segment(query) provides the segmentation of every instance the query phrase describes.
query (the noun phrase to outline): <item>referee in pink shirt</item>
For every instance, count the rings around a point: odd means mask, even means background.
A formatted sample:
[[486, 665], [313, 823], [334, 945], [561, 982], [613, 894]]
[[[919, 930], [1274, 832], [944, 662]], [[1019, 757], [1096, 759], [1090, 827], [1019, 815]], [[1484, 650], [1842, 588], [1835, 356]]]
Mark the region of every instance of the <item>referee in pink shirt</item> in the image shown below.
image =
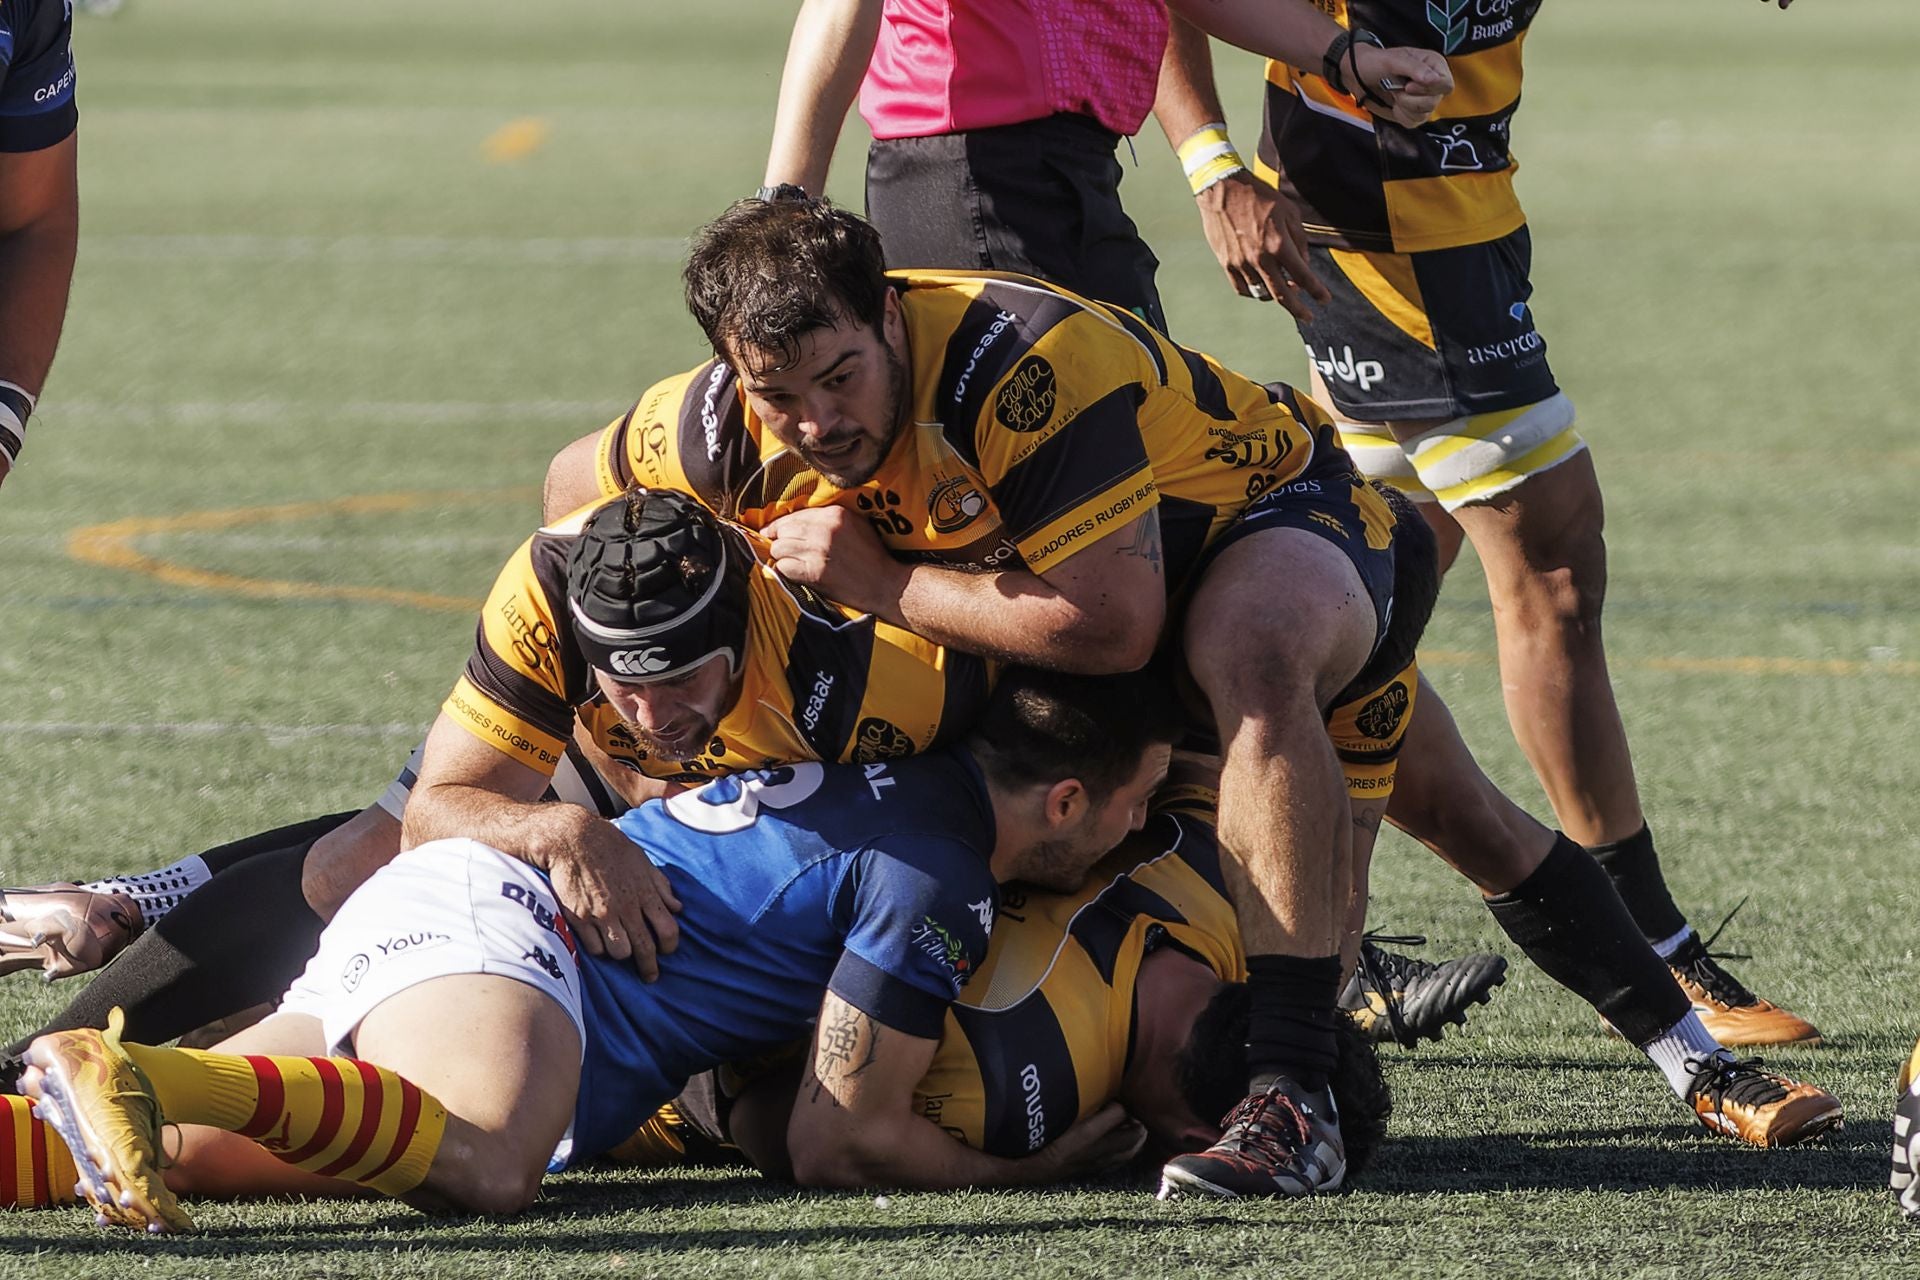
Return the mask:
[[[806, 0], [796, 21], [784, 73], [763, 198], [786, 186], [822, 193], [835, 142], [855, 95], [873, 137], [866, 182], [867, 216], [882, 232], [889, 266], [1018, 271], [1129, 309], [1163, 330], [1167, 327], [1154, 279], [1158, 263], [1119, 201], [1118, 141], [1137, 132], [1153, 108], [1169, 31], [1169, 3], [1153, 0]], [[1367, 89], [1374, 109], [1414, 124], [1427, 117], [1452, 85], [1443, 60], [1422, 49], [1385, 49], [1345, 31], [1306, 0], [1172, 0], [1171, 8], [1208, 33], [1257, 53], [1318, 69], [1328, 65]], [[1221, 129], [1218, 146], [1203, 130], [1182, 128], [1176, 139], [1196, 190], [1245, 176]]]

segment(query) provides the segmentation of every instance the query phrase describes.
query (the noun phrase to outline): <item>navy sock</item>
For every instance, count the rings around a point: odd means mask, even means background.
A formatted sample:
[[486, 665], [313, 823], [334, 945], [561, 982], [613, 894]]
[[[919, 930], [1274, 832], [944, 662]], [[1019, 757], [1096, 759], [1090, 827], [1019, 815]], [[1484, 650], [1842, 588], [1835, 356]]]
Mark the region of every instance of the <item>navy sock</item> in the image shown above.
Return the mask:
[[1253, 1081], [1262, 1084], [1272, 1075], [1283, 1074], [1310, 1091], [1325, 1088], [1338, 1057], [1334, 1030], [1340, 974], [1340, 957], [1304, 958], [1280, 955], [1249, 956], [1248, 960], [1250, 1001], [1247, 1058]]

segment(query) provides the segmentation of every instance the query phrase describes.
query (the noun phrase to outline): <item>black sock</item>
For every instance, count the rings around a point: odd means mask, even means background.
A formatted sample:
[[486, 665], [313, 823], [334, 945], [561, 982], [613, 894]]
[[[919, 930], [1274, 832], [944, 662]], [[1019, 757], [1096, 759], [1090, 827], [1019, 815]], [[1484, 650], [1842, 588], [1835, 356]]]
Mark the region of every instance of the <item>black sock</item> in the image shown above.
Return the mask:
[[1688, 927], [1688, 922], [1673, 900], [1664, 878], [1649, 828], [1644, 823], [1639, 832], [1625, 840], [1591, 846], [1587, 849], [1605, 870], [1628, 909], [1640, 931], [1651, 943], [1657, 943], [1673, 937]]
[[1561, 834], [1541, 865], [1513, 891], [1487, 899], [1487, 905], [1500, 927], [1544, 973], [1592, 1005], [1631, 1043], [1644, 1044], [1686, 1015], [1691, 1007], [1666, 966], [1653, 951], [1607, 875], [1588, 852]]
[[253, 835], [203, 851], [200, 856], [210, 872], [216, 874], [247, 858], [300, 844], [307, 847], [358, 814], [362, 810], [352, 810], [307, 820]]
[[1282, 1073], [1308, 1090], [1324, 1089], [1339, 1056], [1334, 1028], [1340, 972], [1339, 956], [1307, 959], [1281, 955], [1248, 956], [1250, 1002], [1247, 1051], [1248, 1068], [1255, 1082]]
[[206, 883], [122, 953], [57, 1017], [4, 1051], [17, 1056], [40, 1034], [83, 1027], [104, 1027], [113, 1006], [126, 1010], [126, 1038], [139, 1043], [160, 1044], [212, 1021], [280, 998], [316, 950], [323, 923], [306, 901], [301, 886], [301, 869], [312, 840], [272, 852], [251, 856]]

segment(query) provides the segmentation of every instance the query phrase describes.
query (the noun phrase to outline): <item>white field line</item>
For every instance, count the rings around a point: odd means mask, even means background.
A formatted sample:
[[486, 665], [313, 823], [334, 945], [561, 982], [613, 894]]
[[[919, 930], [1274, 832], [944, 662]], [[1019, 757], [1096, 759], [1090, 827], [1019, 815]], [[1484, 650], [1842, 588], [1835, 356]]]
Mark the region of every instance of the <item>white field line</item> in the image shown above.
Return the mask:
[[267, 398], [227, 401], [139, 403], [83, 399], [53, 399], [35, 417], [141, 426], [168, 424], [279, 426], [290, 420], [304, 421], [321, 416], [333, 421], [350, 419], [400, 425], [428, 426], [486, 422], [587, 422], [581, 432], [604, 425], [632, 404], [617, 397], [604, 400], [465, 401], [351, 401], [295, 400]]
[[65, 721], [0, 721], [0, 735], [68, 738], [135, 737], [188, 738], [258, 735], [275, 740], [301, 740], [324, 737], [371, 739], [423, 735], [425, 722], [288, 724], [212, 721], [144, 722]]
[[488, 266], [549, 265], [594, 265], [641, 262], [678, 262], [686, 256], [687, 240], [680, 237], [524, 237], [412, 235], [301, 236], [234, 233], [230, 234], [122, 234], [84, 237], [80, 251], [83, 261], [220, 261], [286, 263], [311, 262], [364, 263], [422, 262]]

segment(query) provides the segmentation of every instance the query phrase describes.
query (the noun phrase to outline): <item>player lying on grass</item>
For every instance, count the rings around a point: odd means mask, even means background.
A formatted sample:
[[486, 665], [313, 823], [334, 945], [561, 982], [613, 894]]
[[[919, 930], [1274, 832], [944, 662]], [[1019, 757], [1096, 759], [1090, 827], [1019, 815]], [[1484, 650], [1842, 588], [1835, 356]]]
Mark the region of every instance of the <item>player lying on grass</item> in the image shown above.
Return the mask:
[[[610, 1153], [614, 1159], [650, 1165], [678, 1163], [688, 1151], [723, 1154], [816, 1185], [941, 1186], [1058, 1179], [1106, 1150], [1098, 1125], [1071, 1133], [1116, 1100], [1145, 1125], [1155, 1150], [1173, 1152], [1212, 1141], [1244, 1077], [1245, 965], [1213, 835], [1211, 778], [1183, 759], [1156, 798], [1148, 824], [1102, 861], [1079, 892], [1062, 893], [1019, 886], [1004, 891], [986, 959], [945, 1018], [938, 1045], [883, 1060], [827, 1089], [814, 1071], [801, 1083], [796, 1060], [745, 1078], [728, 1068], [710, 1072]], [[1687, 1101], [1708, 1131], [1773, 1132], [1780, 1141], [1821, 1114], [1825, 1095], [1783, 1081], [1779, 1093], [1701, 1089]], [[1348, 1146], [1349, 1174], [1357, 1172], [1384, 1129], [1388, 1102], [1371, 1050], [1350, 1033], [1331, 1083]], [[191, 1143], [165, 1176], [176, 1193], [211, 1195], [259, 1192], [259, 1159], [242, 1143]], [[24, 1100], [14, 1099], [15, 1151], [46, 1150], [46, 1174], [0, 1202], [22, 1205], [53, 1203], [75, 1181], [62, 1144], [27, 1117]], [[919, 1142], [927, 1121], [992, 1159], [928, 1163]], [[855, 1045], [863, 1026], [857, 1018], [844, 1029]]]
[[[1096, 861], [1145, 822], [1148, 799], [1167, 774], [1169, 717], [1153, 680], [1012, 672], [965, 744], [900, 761], [828, 768], [813, 762], [739, 775], [629, 812], [617, 829], [657, 863], [682, 906], [680, 944], [649, 983], [625, 959], [579, 954], [547, 879], [525, 862], [465, 837], [411, 847], [354, 893], [322, 935], [321, 948], [274, 1015], [211, 1053], [122, 1043], [117, 1027], [44, 1036], [29, 1049], [25, 1088], [74, 1156], [85, 1192], [104, 1220], [154, 1230], [188, 1230], [192, 1223], [157, 1174], [161, 1123], [181, 1124], [183, 1150], [212, 1141], [254, 1158], [261, 1191], [338, 1191], [343, 1180], [430, 1207], [501, 1213], [526, 1207], [549, 1165], [604, 1152], [677, 1094], [695, 1072], [793, 1040], [818, 1015], [814, 1073], [827, 1089], [931, 1055], [947, 1007], [984, 959], [1001, 880], [1072, 890]], [[985, 1159], [929, 1123], [916, 1132], [915, 1160], [973, 1170]], [[1096, 1138], [1120, 1124], [1116, 1110], [1090, 1123]], [[1121, 1135], [1121, 1155], [1138, 1146], [1138, 1135]]]
[[[946, 1016], [944, 1031], [924, 1060], [828, 1084], [797, 1053], [760, 1070], [722, 1068], [701, 1077], [673, 1105], [613, 1153], [617, 1160], [650, 1165], [678, 1164], [691, 1150], [750, 1161], [765, 1171], [819, 1186], [946, 1187], [942, 1172], [916, 1162], [907, 1136], [927, 1121], [988, 1156], [1014, 1158], [1010, 1172], [1030, 1167], [1018, 1158], [1046, 1148], [1116, 1101], [1143, 1125], [1160, 1158], [1212, 1142], [1244, 1090], [1246, 1013], [1245, 960], [1214, 834], [1214, 771], [1180, 756], [1146, 826], [1105, 858], [1078, 892], [1007, 888], [986, 961]], [[1331, 1085], [1348, 1146], [1348, 1173], [1357, 1172], [1384, 1133], [1391, 1102], [1370, 1043], [1348, 1025]]]
[[[1101, 863], [1080, 893], [1004, 896], [988, 961], [948, 1013], [945, 1032], [923, 1073], [865, 1073], [847, 1088], [823, 1089], [812, 1075], [790, 1070], [710, 1073], [616, 1155], [647, 1164], [674, 1163], [684, 1148], [707, 1154], [732, 1146], [755, 1166], [811, 1184], [935, 1186], [893, 1135], [920, 1118], [993, 1155], [1021, 1155], [1116, 1099], [1147, 1126], [1154, 1148], [1172, 1154], [1214, 1141], [1244, 1072], [1244, 958], [1213, 835], [1213, 792], [1187, 759], [1176, 759], [1173, 786], [1162, 792], [1148, 825]], [[1715, 1085], [1731, 1058], [1721, 1049], [1686, 1064], [1695, 1089], [1683, 1099], [1709, 1133], [1769, 1133], [1778, 1145], [1822, 1132], [1834, 1100], [1815, 1089], [1750, 1069], [1740, 1070], [1738, 1089]], [[1333, 1083], [1352, 1162], [1356, 1120], [1370, 1148], [1385, 1121], [1384, 1088], [1362, 1045], [1347, 1045]]]

